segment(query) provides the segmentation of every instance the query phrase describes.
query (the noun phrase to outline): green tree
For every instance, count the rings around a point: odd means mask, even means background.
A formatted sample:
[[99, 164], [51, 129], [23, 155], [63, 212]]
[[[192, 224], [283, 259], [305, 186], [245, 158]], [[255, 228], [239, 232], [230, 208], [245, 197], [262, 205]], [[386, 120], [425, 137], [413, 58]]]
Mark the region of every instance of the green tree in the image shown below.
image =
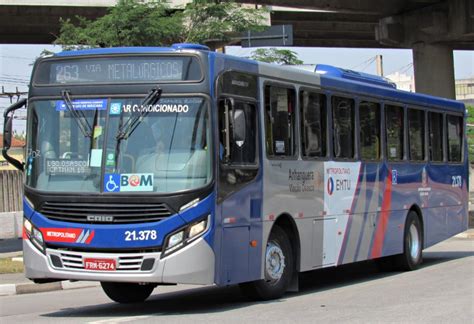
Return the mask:
[[183, 42], [188, 42], [205, 44], [213, 48], [240, 41], [237, 34], [247, 31], [261, 31], [265, 29], [265, 17], [266, 9], [256, 9], [242, 6], [231, 1], [194, 0], [187, 4], [183, 13], [184, 29], [185, 32], [182, 39]]
[[66, 49], [70, 49], [86, 47], [147, 46], [163, 46], [178, 42], [192, 42], [210, 45], [212, 47], [224, 45], [232, 41], [232, 37], [237, 33], [248, 30], [262, 30], [265, 20], [264, 9], [247, 9], [236, 3], [206, 0], [194, 0], [186, 5], [184, 11], [170, 9], [165, 0], [159, 0], [143, 2], [139, 0], [119, 0], [115, 6], [108, 9], [107, 14], [93, 21], [77, 15], [75, 24], [71, 19], [61, 20], [60, 34], [54, 42]]
[[290, 50], [273, 48], [259, 48], [252, 52], [250, 58], [259, 61], [263, 62], [279, 64], [294, 65], [303, 64], [303, 61], [298, 59], [296, 52]]
[[474, 126], [470, 126], [474, 124], [474, 106], [466, 105], [466, 109], [468, 114], [467, 119], [467, 127], [466, 131], [467, 133], [468, 149], [469, 159], [470, 163], [474, 163]]
[[74, 24], [70, 19], [62, 20], [59, 37], [55, 40], [55, 44], [62, 45], [64, 49], [87, 47], [106, 47], [129, 46], [160, 46], [172, 43], [183, 33], [183, 27], [182, 16], [176, 14], [170, 10], [167, 4], [163, 0], [149, 1], [143, 3], [136, 0], [119, 0], [114, 7], [109, 8], [106, 15], [93, 21], [76, 15], [77, 24]]

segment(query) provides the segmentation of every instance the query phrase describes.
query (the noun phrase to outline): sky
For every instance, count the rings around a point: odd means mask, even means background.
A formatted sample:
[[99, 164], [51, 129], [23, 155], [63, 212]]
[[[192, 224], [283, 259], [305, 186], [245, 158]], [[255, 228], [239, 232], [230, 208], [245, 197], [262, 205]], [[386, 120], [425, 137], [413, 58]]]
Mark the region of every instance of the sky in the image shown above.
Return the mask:
[[[368, 61], [377, 55], [383, 55], [384, 75], [388, 75], [398, 71], [404, 71], [404, 74], [413, 75], [413, 64], [412, 51], [408, 49], [386, 49], [324, 48], [292, 47], [287, 48], [297, 53], [300, 60], [303, 60], [305, 64], [326, 64], [373, 74], [377, 73], [375, 62], [371, 64], [367, 65]], [[474, 51], [454, 51], [455, 79], [463, 79], [474, 78]], [[255, 48], [242, 48], [238, 46], [226, 47], [226, 53], [238, 56], [249, 56]]]
[[[388, 75], [398, 71], [413, 76], [413, 62], [411, 50], [403, 49], [364, 49], [342, 48], [311, 48], [289, 47], [289, 49], [297, 53], [299, 59], [303, 60], [305, 64], [327, 64], [373, 74], [377, 72], [375, 62], [370, 63], [376, 55], [383, 55], [384, 74]], [[62, 51], [60, 46], [44, 45], [0, 45], [0, 92], [2, 86], [6, 92], [14, 92], [17, 86], [20, 92], [26, 92], [31, 72], [33, 62], [40, 54], [45, 49], [56, 52]], [[454, 51], [454, 57], [455, 79], [461, 79], [474, 78], [474, 51]], [[255, 48], [242, 48], [238, 46], [230, 46], [226, 48], [226, 54], [248, 57]], [[3, 110], [10, 105], [10, 100], [0, 98], [0, 131], [3, 131]], [[21, 132], [24, 128], [24, 121], [16, 121], [14, 127]]]

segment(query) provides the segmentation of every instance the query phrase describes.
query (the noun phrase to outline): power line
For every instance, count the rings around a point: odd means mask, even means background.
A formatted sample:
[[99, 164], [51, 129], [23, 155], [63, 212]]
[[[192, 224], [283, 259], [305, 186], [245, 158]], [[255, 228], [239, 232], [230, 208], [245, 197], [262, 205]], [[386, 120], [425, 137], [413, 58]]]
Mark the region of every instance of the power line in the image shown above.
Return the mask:
[[9, 77], [15, 77], [24, 78], [28, 78], [31, 76], [29, 75], [25, 75], [9, 74], [1, 74], [0, 77], [4, 76]]
[[0, 55], [0, 57], [10, 59], [28, 60], [32, 61], [36, 60], [36, 57], [31, 58], [29, 57], [12, 56], [4, 55]]
[[376, 61], [376, 56], [375, 56], [359, 71], [364, 71], [372, 64]]
[[3, 77], [0, 77], [0, 81], [8, 81], [12, 82], [10, 81], [16, 82], [14, 81], [19, 82], [26, 82], [30, 81], [27, 79], [11, 78]]
[[387, 74], [388, 75], [398, 72], [403, 73], [407, 72], [409, 69], [413, 67], [413, 63], [409, 63], [409, 64], [404, 65], [394, 70]]
[[376, 56], [373, 56], [359, 64], [358, 64], [355, 66], [350, 68], [351, 70], [355, 70], [356, 69], [360, 66], [365, 65], [363, 64], [367, 64], [367, 65], [364, 69], [374, 62], [376, 60]]

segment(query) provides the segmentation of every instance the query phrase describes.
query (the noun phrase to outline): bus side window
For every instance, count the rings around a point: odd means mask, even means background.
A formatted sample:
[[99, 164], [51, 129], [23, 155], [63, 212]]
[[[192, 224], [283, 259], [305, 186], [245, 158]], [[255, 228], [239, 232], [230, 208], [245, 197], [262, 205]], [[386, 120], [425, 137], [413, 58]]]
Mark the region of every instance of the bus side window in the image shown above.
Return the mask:
[[444, 136], [443, 131], [443, 115], [440, 113], [428, 112], [429, 130], [429, 144], [430, 160], [436, 162], [443, 162], [443, 140]]
[[388, 160], [403, 160], [404, 138], [404, 112], [402, 107], [396, 106], [386, 105], [385, 123], [386, 131], [387, 152], [387, 156]]
[[380, 138], [380, 105], [376, 103], [363, 101], [359, 105], [360, 133], [360, 154], [362, 160], [379, 160], [380, 158], [381, 145]]
[[300, 103], [301, 129], [302, 155], [305, 157], [326, 157], [326, 116], [327, 112], [326, 103], [326, 96], [322, 94], [314, 93], [306, 91], [300, 91]]
[[463, 121], [462, 117], [447, 115], [447, 124], [448, 146], [448, 162], [462, 162], [462, 147], [463, 125]]
[[354, 158], [355, 151], [354, 148], [354, 109], [354, 100], [340, 97], [332, 97], [333, 132], [334, 150], [334, 158], [346, 158], [350, 159]]
[[409, 148], [409, 152], [410, 160], [417, 161], [423, 161], [425, 158], [425, 118], [424, 120], [425, 113], [423, 110], [415, 109], [408, 109], [408, 120]]
[[266, 148], [268, 156], [273, 157], [290, 157], [294, 156], [296, 152], [295, 137], [295, 94], [294, 90], [286, 88], [273, 86], [265, 86], [265, 120], [266, 142]]

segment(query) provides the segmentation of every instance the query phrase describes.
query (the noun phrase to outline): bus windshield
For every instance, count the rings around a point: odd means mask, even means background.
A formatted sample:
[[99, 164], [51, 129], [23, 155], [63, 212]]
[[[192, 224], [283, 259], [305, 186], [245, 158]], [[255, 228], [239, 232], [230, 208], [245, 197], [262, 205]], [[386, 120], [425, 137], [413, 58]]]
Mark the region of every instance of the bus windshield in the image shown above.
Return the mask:
[[[115, 192], [144, 193], [149, 192], [168, 193], [199, 188], [209, 183], [212, 176], [211, 168], [210, 139], [211, 134], [208, 102], [202, 98], [196, 97], [166, 97], [153, 105], [141, 106], [142, 98], [101, 98], [73, 99], [69, 108], [63, 100], [42, 100], [32, 102], [30, 107], [28, 133], [28, 152], [26, 162], [26, 184], [32, 188], [44, 191], [67, 192]], [[138, 119], [133, 127], [123, 134], [123, 130], [129, 120]]]

